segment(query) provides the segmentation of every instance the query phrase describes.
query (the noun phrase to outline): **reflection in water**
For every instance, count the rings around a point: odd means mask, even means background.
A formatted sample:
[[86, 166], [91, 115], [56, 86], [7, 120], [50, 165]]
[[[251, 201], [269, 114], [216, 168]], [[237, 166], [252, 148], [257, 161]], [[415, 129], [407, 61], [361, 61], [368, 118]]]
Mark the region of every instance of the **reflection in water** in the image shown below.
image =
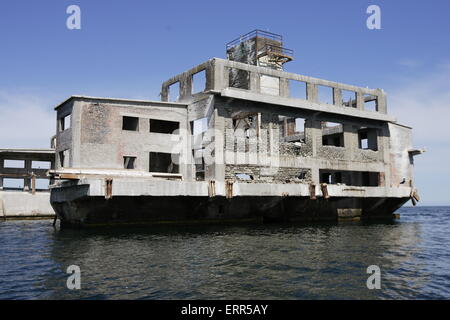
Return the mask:
[[[445, 214], [450, 208], [404, 208], [401, 221], [392, 223], [362, 224], [357, 223], [332, 225], [251, 225], [229, 226], [170, 226], [124, 229], [72, 230], [54, 230], [49, 221], [0, 223], [0, 240], [4, 244], [0, 248], [0, 299], [28, 298], [65, 299], [77, 298], [96, 299], [333, 299], [449, 298], [449, 257], [443, 245], [448, 238], [447, 231], [449, 223]], [[71, 291], [66, 288], [66, 268], [73, 264], [81, 267], [81, 291]], [[367, 267], [374, 264], [382, 269], [382, 290], [367, 290]]]

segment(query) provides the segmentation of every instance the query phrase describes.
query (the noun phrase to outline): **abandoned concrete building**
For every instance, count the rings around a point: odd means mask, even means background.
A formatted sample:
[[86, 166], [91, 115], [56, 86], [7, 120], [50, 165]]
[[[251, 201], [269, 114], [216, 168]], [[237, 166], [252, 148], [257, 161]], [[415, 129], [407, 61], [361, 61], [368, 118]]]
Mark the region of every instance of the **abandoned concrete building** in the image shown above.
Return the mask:
[[143, 222], [228, 221], [282, 221], [393, 218], [393, 213], [410, 199], [415, 203], [419, 197], [413, 180], [413, 157], [423, 151], [412, 147], [411, 128], [399, 123], [387, 113], [387, 99], [383, 90], [364, 88], [305, 76], [284, 71], [284, 65], [293, 59], [293, 51], [285, 48], [282, 37], [276, 34], [255, 30], [227, 44], [226, 49], [227, 59], [213, 58], [164, 82], [161, 91], [161, 101], [148, 101], [72, 96], [56, 107], [58, 129], [56, 134], [55, 167], [49, 173], [56, 183], [51, 186], [51, 203], [63, 225], [72, 226]]

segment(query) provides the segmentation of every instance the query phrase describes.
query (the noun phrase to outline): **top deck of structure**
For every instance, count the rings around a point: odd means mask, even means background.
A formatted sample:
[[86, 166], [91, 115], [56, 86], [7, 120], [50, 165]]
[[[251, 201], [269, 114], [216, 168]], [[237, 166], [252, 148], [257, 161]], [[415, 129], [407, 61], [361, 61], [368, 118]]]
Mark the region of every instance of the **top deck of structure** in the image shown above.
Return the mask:
[[55, 149], [50, 148], [38, 149], [14, 149], [0, 149], [0, 158], [3, 159], [23, 159], [21, 160], [30, 159], [35, 160], [50, 161], [54, 159]]
[[[274, 69], [217, 58], [213, 58], [189, 70], [171, 78], [162, 84], [161, 97], [163, 101], [167, 102], [169, 97], [169, 87], [179, 81], [180, 85], [179, 102], [195, 100], [196, 94], [192, 94], [192, 79], [195, 74], [205, 70], [206, 81], [205, 90], [199, 94], [207, 93], [220, 94], [221, 96], [277, 105], [305, 109], [313, 111], [329, 113], [387, 122], [396, 122], [395, 118], [387, 114], [386, 95], [382, 89], [371, 89], [335, 82]], [[229, 73], [231, 69], [241, 70], [249, 73], [249, 89], [231, 87], [229, 83]], [[280, 87], [279, 95], [265, 94], [261, 92], [260, 80], [261, 76], [267, 76], [279, 79]], [[307, 99], [293, 98], [289, 92], [289, 82], [292, 80], [306, 83]], [[343, 90], [354, 91], [356, 98], [356, 108], [346, 107], [336, 102], [341, 100]], [[328, 104], [318, 101], [318, 86], [333, 88], [333, 104]], [[364, 110], [364, 98], [368, 95], [377, 99], [377, 111], [370, 111]]]
[[128, 104], [126, 103], [137, 105], [175, 105], [187, 107], [187, 103], [175, 102], [168, 102], [152, 100], [127, 99], [119, 98], [101, 97], [97, 97], [78, 95], [73, 95], [68, 98], [53, 108], [56, 110], [62, 106], [73, 100], [78, 100], [94, 102], [116, 103], [123, 104]]

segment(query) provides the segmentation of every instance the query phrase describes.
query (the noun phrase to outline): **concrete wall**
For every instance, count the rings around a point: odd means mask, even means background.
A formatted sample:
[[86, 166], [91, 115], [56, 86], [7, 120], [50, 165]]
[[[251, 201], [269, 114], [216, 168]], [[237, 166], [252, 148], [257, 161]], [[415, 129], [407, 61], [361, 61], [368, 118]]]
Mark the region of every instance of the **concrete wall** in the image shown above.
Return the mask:
[[391, 179], [390, 184], [392, 186], [399, 186], [402, 181], [404, 185], [413, 186], [413, 157], [409, 154], [408, 150], [412, 149], [411, 128], [395, 124], [390, 123], [389, 126], [390, 137], [389, 141], [390, 149], [389, 156], [391, 165], [390, 168]]
[[[187, 133], [189, 129], [187, 118], [187, 105], [153, 102], [144, 102], [122, 101], [111, 99], [88, 99], [78, 98], [58, 108], [58, 117], [62, 116], [71, 110], [72, 114], [72, 125], [70, 129], [57, 133], [57, 152], [68, 149], [70, 150], [70, 168], [93, 168], [124, 169], [124, 156], [136, 157], [135, 170], [148, 172], [150, 168], [150, 152], [177, 153], [184, 157], [189, 157]], [[150, 119], [164, 120], [179, 122], [179, 134], [169, 134], [150, 132]], [[123, 117], [134, 117], [139, 118], [138, 131], [122, 130]], [[180, 173], [187, 179], [192, 179], [192, 169], [183, 163], [180, 167]], [[57, 169], [61, 169], [61, 165], [58, 161]]]
[[[396, 120], [387, 114], [386, 96], [383, 90], [364, 88], [256, 66], [252, 59], [256, 47], [253, 39], [243, 42], [229, 53], [233, 61], [215, 58], [170, 79], [162, 84], [162, 101], [167, 100], [168, 86], [178, 81], [183, 89], [181, 101], [189, 101], [188, 118], [194, 118], [208, 113], [210, 129], [220, 129], [223, 134], [215, 143], [216, 161], [207, 168], [207, 178], [222, 182], [225, 178], [229, 179], [236, 173], [251, 173], [256, 177], [261, 177], [260, 168], [275, 169], [278, 174], [269, 179], [288, 180], [297, 174], [292, 168], [308, 171], [308, 179], [315, 183], [320, 183], [319, 171], [323, 169], [362, 172], [380, 172], [380, 186], [388, 186], [392, 184], [391, 177], [396, 175], [396, 169], [391, 169], [390, 165], [403, 170], [411, 170], [408, 159], [396, 156], [398, 161], [392, 161], [389, 125]], [[239, 113], [256, 113], [260, 118], [259, 128], [261, 130], [256, 141], [250, 137], [243, 145], [235, 142], [247, 138], [233, 136], [233, 118]], [[292, 118], [305, 118], [304, 142], [299, 146], [279, 138], [279, 133], [283, 130], [278, 119], [279, 115]], [[344, 146], [340, 147], [323, 145], [322, 140], [323, 129], [322, 122], [336, 122], [341, 124]], [[204, 93], [193, 95], [189, 89], [192, 85], [192, 75], [200, 70], [205, 70], [207, 75], [207, 84]], [[291, 98], [290, 81], [299, 81], [305, 83], [306, 99]], [[248, 88], [233, 88], [230, 78], [239, 72], [247, 73], [249, 80]], [[358, 132], [368, 128], [369, 148], [365, 150], [361, 149]], [[319, 86], [331, 88], [331, 103], [323, 102], [319, 94]], [[350, 91], [355, 98], [346, 105], [342, 98], [343, 90]], [[375, 99], [377, 108], [373, 111], [365, 110], [365, 102]], [[272, 163], [271, 151], [280, 152], [276, 163]], [[198, 104], [202, 100], [208, 102], [208, 107]], [[205, 100], [208, 94], [215, 94], [213, 99]], [[411, 142], [409, 137], [404, 136], [402, 140]], [[211, 113], [214, 108], [214, 122]], [[243, 60], [248, 63], [236, 62]], [[265, 161], [265, 166], [260, 164]]]
[[4, 191], [0, 191], [0, 218], [10, 218], [33, 217], [37, 217], [54, 216], [55, 213], [50, 204], [50, 192], [40, 192], [33, 195], [26, 192]]

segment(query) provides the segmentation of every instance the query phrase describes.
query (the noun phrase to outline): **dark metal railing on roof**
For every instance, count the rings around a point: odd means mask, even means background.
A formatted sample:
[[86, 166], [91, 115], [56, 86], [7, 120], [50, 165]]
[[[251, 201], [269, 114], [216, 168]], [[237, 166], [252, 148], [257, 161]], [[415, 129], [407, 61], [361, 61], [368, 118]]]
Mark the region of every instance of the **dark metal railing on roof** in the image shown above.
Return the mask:
[[260, 55], [272, 53], [279, 54], [286, 56], [293, 57], [294, 52], [292, 49], [288, 49], [283, 47], [267, 44], [262, 48], [261, 52], [260, 50]]
[[253, 38], [258, 36], [266, 38], [277, 41], [281, 43], [283, 39], [281, 35], [257, 29], [254, 30], [237, 38], [231, 41], [226, 44], [226, 48], [227, 50], [232, 47], [242, 42]]

